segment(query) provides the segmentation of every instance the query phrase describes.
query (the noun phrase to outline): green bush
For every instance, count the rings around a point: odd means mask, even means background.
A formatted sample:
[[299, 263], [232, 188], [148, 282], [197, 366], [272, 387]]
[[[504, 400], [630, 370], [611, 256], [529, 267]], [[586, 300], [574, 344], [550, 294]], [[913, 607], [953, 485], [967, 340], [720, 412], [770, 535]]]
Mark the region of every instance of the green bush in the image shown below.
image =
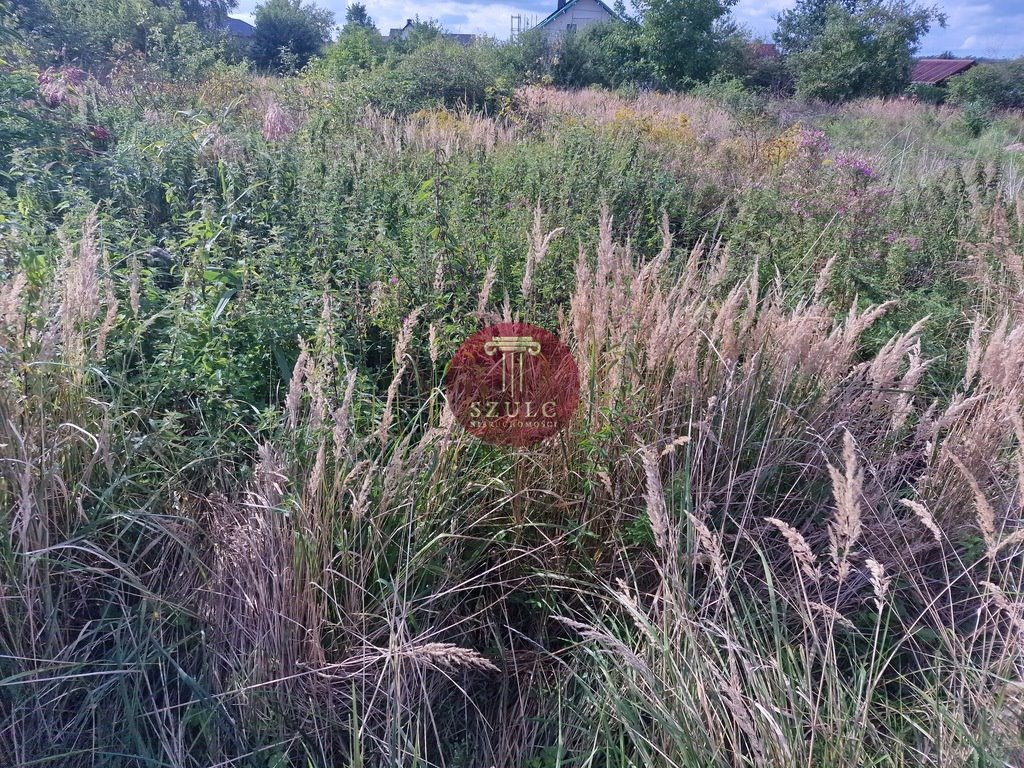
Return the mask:
[[322, 60], [321, 66], [333, 78], [343, 80], [360, 71], [371, 69], [383, 60], [385, 45], [383, 38], [377, 30], [357, 25], [347, 25], [336, 42], [329, 46]]
[[305, 3], [301, 0], [268, 0], [256, 8], [256, 29], [251, 42], [251, 54], [257, 65], [281, 71], [303, 67], [315, 56], [320, 54], [328, 40], [333, 23], [333, 14], [310, 3]]
[[654, 71], [643, 55], [643, 44], [638, 26], [628, 22], [612, 21], [586, 27], [579, 32], [565, 34], [561, 39], [551, 69], [552, 78], [556, 84], [568, 87], [583, 87], [591, 85], [614, 87], [625, 85], [649, 85], [655, 81]]
[[960, 105], [978, 104], [996, 108], [1024, 108], [1024, 58], [1011, 62], [996, 64], [980, 64], [950, 80], [947, 87], [950, 102]]
[[147, 58], [174, 79], [189, 81], [197, 81], [207, 76], [216, 65], [225, 58], [225, 40], [208, 34], [193, 23], [186, 23], [167, 29], [158, 29], [151, 34], [148, 43]]
[[968, 134], [972, 137], [979, 137], [992, 123], [991, 112], [988, 103], [981, 101], [972, 101], [964, 104], [961, 114], [961, 122]]
[[513, 41], [499, 47], [498, 55], [502, 68], [519, 83], [536, 83], [550, 77], [550, 66], [552, 55], [551, 45], [548, 37], [543, 30], [535, 28], [522, 33]]
[[486, 102], [488, 88], [494, 85], [499, 75], [498, 60], [493, 47], [485, 42], [466, 47], [444, 39], [438, 39], [414, 49], [397, 64], [395, 74], [399, 80], [408, 84], [407, 94], [411, 100], [410, 106], [426, 104], [432, 102], [450, 106], [462, 104], [472, 107], [482, 107]]
[[944, 87], [923, 83], [913, 83], [906, 89], [906, 95], [921, 102], [936, 105], [942, 103], [946, 98], [946, 91]]
[[797, 93], [802, 97], [837, 102], [865, 96], [888, 96], [900, 93], [908, 85], [912, 54], [933, 23], [944, 19], [936, 9], [909, 4], [887, 5], [872, 2], [852, 9], [838, 4], [828, 5], [820, 32], [811, 36], [806, 46], [790, 54], [789, 61], [796, 80]]
[[152, 36], [158, 34], [168, 38], [173, 36], [175, 28], [185, 21], [185, 16], [177, 2], [165, 3], [152, 0], [127, 0], [99, 3], [88, 0], [31, 0], [22, 11], [22, 25], [32, 40], [35, 52], [43, 64], [72, 61], [84, 67], [97, 66], [130, 50], [145, 51]]

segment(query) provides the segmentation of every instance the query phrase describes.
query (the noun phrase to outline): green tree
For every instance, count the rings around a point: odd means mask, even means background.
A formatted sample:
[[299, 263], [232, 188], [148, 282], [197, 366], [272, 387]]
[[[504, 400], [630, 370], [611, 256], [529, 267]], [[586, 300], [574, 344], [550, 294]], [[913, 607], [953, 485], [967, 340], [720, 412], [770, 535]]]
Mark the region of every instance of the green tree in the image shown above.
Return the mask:
[[282, 71], [294, 66], [303, 66], [322, 52], [329, 39], [333, 23], [333, 13], [301, 0], [268, 0], [256, 8], [255, 19], [255, 33], [252, 38], [251, 53], [257, 65]]
[[725, 23], [736, 0], [638, 0], [635, 5], [642, 21], [641, 46], [649, 59], [654, 73], [669, 87], [677, 87], [691, 81], [703, 81], [711, 77], [720, 66], [721, 41], [733, 31]]
[[975, 104], [988, 109], [994, 108], [1015, 109], [1024, 108], [1024, 57], [1008, 62], [1002, 62], [995, 64], [980, 64], [950, 80], [946, 87], [949, 101], [959, 105]]
[[155, 2], [151, 0], [120, 0], [116, 2], [97, 2], [93, 0], [30, 0], [18, 4], [19, 23], [40, 64], [71, 61], [88, 68], [110, 60], [123, 51], [131, 49], [145, 52], [154, 33], [164, 36], [172, 34], [174, 28], [187, 20], [178, 2]]
[[750, 37], [746, 30], [738, 29], [723, 40], [720, 70], [717, 76], [740, 81], [744, 87], [762, 92], [766, 91], [779, 95], [791, 95], [793, 90], [792, 77], [787, 68], [784, 59], [771, 51], [766, 51], [764, 41]]
[[340, 80], [346, 79], [356, 72], [370, 69], [383, 59], [385, 45], [382, 37], [375, 27], [366, 27], [358, 24], [346, 23], [337, 41], [328, 48], [324, 58], [328, 72], [334, 77]]
[[487, 99], [487, 89], [495, 83], [499, 75], [499, 61], [492, 47], [485, 44], [465, 47], [442, 38], [419, 46], [403, 58], [394, 69], [395, 81], [407, 84], [407, 97], [411, 105], [438, 103], [450, 107], [462, 104], [471, 107], [482, 107]]
[[851, 14], [859, 10], [859, 0], [798, 0], [795, 6], [782, 12], [776, 17], [777, 25], [773, 38], [780, 52], [784, 55], [805, 51], [811, 47], [814, 42], [825, 30], [829, 9], [835, 5]]
[[407, 39], [399, 39], [394, 42], [394, 48], [401, 53], [407, 53], [431, 44], [443, 38], [444, 30], [438, 21], [434, 19], [423, 20], [417, 15], [413, 20]]
[[648, 85], [656, 78], [644, 54], [640, 25], [631, 21], [611, 21], [588, 26], [578, 32], [564, 35], [560, 41], [557, 59], [553, 62], [551, 74], [556, 84], [571, 87], [598, 85], [613, 87], [629, 84], [638, 85]]
[[549, 73], [552, 56], [552, 46], [547, 34], [542, 29], [534, 28], [522, 33], [514, 40], [499, 47], [498, 52], [501, 66], [514, 83], [532, 83], [539, 82]]
[[347, 7], [345, 21], [345, 28], [352, 26], [368, 29], [376, 29], [374, 21], [368, 14], [365, 4], [356, 2]]
[[237, 7], [237, 0], [179, 0], [180, 6], [187, 20], [191, 21], [201, 28], [211, 30], [220, 28], [223, 24], [229, 11]]
[[[908, 84], [912, 58], [921, 40], [935, 22], [944, 25], [945, 18], [936, 8], [919, 6], [912, 2], [871, 2], [852, 12], [847, 6], [835, 3], [827, 8], [823, 28], [789, 56], [790, 67], [796, 80], [797, 93], [804, 98], [815, 98], [833, 102], [868, 96], [885, 96], [902, 92]], [[816, 17], [807, 17], [816, 24]]]

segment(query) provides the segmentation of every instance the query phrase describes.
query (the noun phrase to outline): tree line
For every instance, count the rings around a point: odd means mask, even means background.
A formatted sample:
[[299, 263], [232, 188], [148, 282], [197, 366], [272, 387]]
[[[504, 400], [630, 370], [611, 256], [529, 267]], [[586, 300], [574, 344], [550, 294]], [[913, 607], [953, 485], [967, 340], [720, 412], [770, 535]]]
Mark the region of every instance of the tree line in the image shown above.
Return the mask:
[[[266, 0], [255, 8], [255, 35], [245, 40], [226, 35], [224, 21], [237, 0], [128, 0], [118, 3], [95, 3], [88, 0], [21, 0], [16, 17], [41, 65], [64, 63], [95, 69], [126, 53], [142, 54], [186, 74], [216, 60], [245, 61], [264, 71], [288, 73], [313, 65], [342, 80], [382, 68], [392, 73], [403, 69], [403, 61], [413, 55], [435, 81], [451, 75], [465, 80], [467, 69], [487, 81], [467, 90], [499, 90], [527, 82], [543, 82], [565, 87], [603, 86], [669, 90], [686, 89], [716, 80], [737, 81], [750, 88], [831, 101], [905, 93], [912, 63], [928, 30], [947, 21], [941, 9], [912, 0], [799, 0], [793, 8], [780, 12], [771, 42], [755, 39], [731, 14], [736, 0], [640, 0], [628, 9], [622, 0], [615, 2], [616, 18], [554, 39], [536, 28], [507, 43], [481, 38], [470, 51], [457, 51], [437, 21], [416, 19], [407, 39], [391, 40], [381, 34], [363, 3], [351, 3], [340, 26], [331, 12], [307, 0]], [[969, 80], [994, 105], [1006, 106], [1006, 80], [1012, 85], [1012, 72], [982, 70]]]

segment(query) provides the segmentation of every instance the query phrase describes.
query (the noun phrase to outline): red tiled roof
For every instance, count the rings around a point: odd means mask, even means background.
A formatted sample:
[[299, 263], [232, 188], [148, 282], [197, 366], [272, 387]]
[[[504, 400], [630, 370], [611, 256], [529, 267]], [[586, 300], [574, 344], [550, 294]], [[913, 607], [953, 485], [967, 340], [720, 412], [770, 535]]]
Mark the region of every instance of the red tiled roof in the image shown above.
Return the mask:
[[924, 83], [936, 85], [940, 84], [949, 78], [965, 71], [975, 64], [974, 59], [920, 59], [914, 63], [910, 78], [912, 83]]

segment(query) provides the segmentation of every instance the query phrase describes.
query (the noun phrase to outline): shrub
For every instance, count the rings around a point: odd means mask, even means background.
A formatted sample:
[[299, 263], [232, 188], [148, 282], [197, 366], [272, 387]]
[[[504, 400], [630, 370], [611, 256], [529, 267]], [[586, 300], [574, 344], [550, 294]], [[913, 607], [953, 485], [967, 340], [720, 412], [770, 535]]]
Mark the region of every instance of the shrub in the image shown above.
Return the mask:
[[992, 123], [991, 108], [987, 102], [977, 101], [972, 101], [964, 104], [961, 113], [961, 122], [970, 137], [979, 137]]
[[1011, 62], [996, 64], [979, 64], [950, 80], [947, 86], [950, 101], [955, 104], [966, 105], [973, 103], [994, 108], [1024, 108], [1024, 58]]
[[[790, 54], [790, 61], [796, 80], [797, 93], [803, 97], [836, 102], [864, 96], [892, 95], [901, 92], [908, 84], [912, 53], [935, 20], [943, 24], [944, 18], [936, 9], [911, 4], [889, 5], [869, 3], [852, 9], [836, 4], [827, 6], [821, 31], [810, 37], [806, 46]], [[808, 8], [816, 7], [814, 3], [807, 3]]]
[[408, 107], [412, 108], [432, 101], [448, 106], [463, 104], [472, 107], [482, 107], [488, 95], [488, 88], [494, 85], [499, 74], [498, 63], [493, 47], [485, 43], [465, 47], [444, 39], [438, 39], [431, 42], [417, 46], [395, 66], [395, 77], [408, 84], [406, 92], [409, 96]]
[[518, 83], [540, 83], [544, 77], [549, 75], [552, 52], [548, 36], [540, 29], [531, 29], [519, 35], [517, 39], [499, 47], [498, 56], [503, 69]]
[[735, 57], [736, 62], [733, 68], [726, 70], [726, 74], [731, 74], [740, 78], [747, 87], [764, 91], [781, 96], [792, 95], [794, 88], [793, 76], [782, 57], [774, 54], [765, 55], [760, 52], [760, 43], [741, 38], [741, 46]]
[[193, 23], [185, 23], [166, 30], [155, 30], [149, 37], [147, 48], [147, 58], [154, 64], [162, 69], [169, 77], [183, 81], [195, 82], [205, 78], [225, 56], [225, 48], [224, 41], [203, 31]]
[[130, 50], [145, 51], [151, 35], [160, 34], [168, 38], [172, 36], [175, 28], [184, 21], [185, 17], [177, 3], [168, 4], [151, 0], [128, 0], [111, 3], [95, 3], [84, 0], [34, 0], [27, 9], [23, 22], [26, 30], [35, 40], [33, 47], [44, 63], [75, 61], [79, 66], [92, 67], [115, 58]]
[[590, 25], [580, 31], [563, 35], [559, 41], [558, 48], [551, 67], [551, 72], [554, 83], [569, 87], [583, 87], [593, 85], [616, 87], [624, 85], [650, 85], [654, 79], [654, 71], [645, 60], [639, 26], [631, 22], [612, 21]]
[[922, 83], [912, 83], [906, 90], [906, 95], [918, 101], [929, 104], [937, 105], [943, 102], [946, 98], [946, 89], [940, 86]]
[[256, 30], [252, 38], [250, 52], [257, 65], [282, 71], [303, 67], [315, 56], [320, 54], [328, 40], [333, 23], [333, 14], [310, 3], [305, 3], [301, 0], [267, 0], [256, 8], [255, 21]]
[[336, 42], [330, 45], [325, 54], [321, 65], [328, 74], [337, 79], [343, 80], [360, 71], [369, 70], [383, 60], [385, 48], [384, 40], [376, 29], [353, 24], [346, 26]]

